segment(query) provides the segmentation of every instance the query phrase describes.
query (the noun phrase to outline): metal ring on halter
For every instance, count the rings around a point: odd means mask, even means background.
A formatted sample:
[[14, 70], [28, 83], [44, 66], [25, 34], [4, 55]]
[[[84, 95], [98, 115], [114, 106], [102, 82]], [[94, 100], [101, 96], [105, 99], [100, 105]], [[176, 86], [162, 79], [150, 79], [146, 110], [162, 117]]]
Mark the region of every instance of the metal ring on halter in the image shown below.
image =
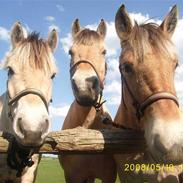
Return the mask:
[[[136, 115], [138, 120], [139, 120], [144, 116], [144, 112], [146, 108], [155, 102], [164, 99], [166, 99], [174, 101], [177, 106], [179, 107], [179, 103], [177, 97], [173, 94], [170, 92], [162, 91], [153, 93], [153, 94], [149, 96], [141, 103], [137, 100], [130, 88], [125, 77], [124, 76], [122, 72], [121, 65], [120, 63], [119, 68], [121, 74], [122, 86], [123, 88], [125, 84], [127, 90], [131, 97], [133, 102], [133, 106], [135, 107], [136, 111]], [[126, 109], [127, 108], [125, 102], [124, 98], [123, 98], [123, 102]], [[122, 87], [122, 94], [123, 96], [121, 97], [124, 97], [123, 90], [124, 90]]]
[[[99, 76], [98, 72], [95, 67], [90, 61], [85, 60], [81, 60], [77, 62], [71, 66], [70, 71], [70, 76], [72, 76], [73, 72], [74, 69], [79, 65], [83, 63], [86, 64], [88, 64], [92, 67], [96, 74], [99, 80], [101, 89], [102, 89], [100, 93], [100, 97], [98, 102], [97, 102], [93, 105], [95, 108], [97, 112], [101, 110], [100, 109], [104, 102], [105, 104], [106, 100], [102, 102], [101, 101], [103, 94], [104, 84], [102, 80], [101, 82], [100, 75]], [[107, 64], [105, 64], [105, 73], [106, 75], [107, 68]]]

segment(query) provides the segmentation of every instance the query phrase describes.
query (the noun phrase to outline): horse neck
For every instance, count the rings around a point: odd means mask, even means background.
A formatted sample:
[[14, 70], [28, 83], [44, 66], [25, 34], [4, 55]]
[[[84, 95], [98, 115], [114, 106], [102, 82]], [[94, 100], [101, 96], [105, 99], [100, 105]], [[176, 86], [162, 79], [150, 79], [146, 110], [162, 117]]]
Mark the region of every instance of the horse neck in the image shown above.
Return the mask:
[[67, 115], [64, 122], [62, 129], [67, 129], [74, 128], [79, 126], [83, 126], [86, 120], [90, 120], [90, 117], [92, 122], [96, 115], [95, 113], [96, 113], [94, 108], [92, 107], [87, 107], [79, 105], [76, 101], [74, 101], [71, 106]]
[[136, 116], [136, 112], [134, 106], [133, 107], [133, 102], [129, 93], [126, 88], [124, 88], [124, 92], [121, 93], [123, 93], [124, 101], [121, 97], [121, 103], [119, 107], [116, 115], [114, 121], [116, 123], [124, 126], [125, 127], [134, 129], [139, 130], [143, 129], [143, 125], [141, 121], [138, 120]]

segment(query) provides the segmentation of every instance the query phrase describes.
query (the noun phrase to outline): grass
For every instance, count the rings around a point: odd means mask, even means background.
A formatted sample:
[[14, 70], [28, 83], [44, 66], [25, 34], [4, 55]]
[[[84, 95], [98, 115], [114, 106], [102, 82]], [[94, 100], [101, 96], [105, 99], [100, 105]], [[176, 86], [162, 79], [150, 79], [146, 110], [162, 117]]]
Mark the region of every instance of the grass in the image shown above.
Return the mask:
[[[64, 174], [63, 169], [61, 167], [57, 158], [44, 157], [43, 159], [42, 157], [40, 164], [39, 163], [38, 173], [36, 181], [36, 183], [65, 183]], [[100, 180], [96, 180], [95, 183], [101, 183], [101, 181]], [[116, 182], [116, 183], [120, 183], [119, 178]]]

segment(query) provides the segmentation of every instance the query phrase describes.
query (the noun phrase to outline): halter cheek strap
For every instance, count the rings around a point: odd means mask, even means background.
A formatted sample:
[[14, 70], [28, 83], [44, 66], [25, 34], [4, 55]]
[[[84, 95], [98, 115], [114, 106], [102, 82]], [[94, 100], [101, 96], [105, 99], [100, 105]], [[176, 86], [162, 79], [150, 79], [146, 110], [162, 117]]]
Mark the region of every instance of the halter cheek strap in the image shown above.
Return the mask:
[[134, 108], [136, 109], [136, 116], [139, 121], [144, 115], [144, 111], [145, 111], [147, 107], [151, 105], [157, 101], [164, 99], [169, 100], [170, 100], [174, 101], [177, 106], [179, 107], [179, 103], [177, 97], [173, 94], [170, 92], [162, 91], [153, 93], [153, 94], [149, 96], [141, 103], [139, 102], [135, 96], [130, 88], [126, 79], [124, 75], [123, 74], [121, 67], [121, 63], [119, 66], [120, 74], [121, 72], [122, 88], [122, 97], [123, 103], [126, 109], [127, 109], [127, 107], [125, 103], [124, 94], [124, 87], [125, 85], [129, 94], [132, 99]]

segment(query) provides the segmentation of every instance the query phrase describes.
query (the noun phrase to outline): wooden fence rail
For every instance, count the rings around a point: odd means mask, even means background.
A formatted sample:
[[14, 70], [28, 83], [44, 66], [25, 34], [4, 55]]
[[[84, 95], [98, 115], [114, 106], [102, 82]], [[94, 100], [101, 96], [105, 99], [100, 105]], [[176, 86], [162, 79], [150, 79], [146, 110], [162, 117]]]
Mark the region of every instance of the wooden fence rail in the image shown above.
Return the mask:
[[[37, 153], [56, 154], [64, 154], [62, 153], [71, 154], [79, 154], [84, 153], [82, 154], [97, 153], [120, 153], [143, 152], [146, 146], [143, 132], [132, 131], [128, 130], [119, 130], [115, 131], [107, 130], [97, 130], [85, 129], [79, 126], [78, 128], [66, 130], [63, 130], [59, 132], [51, 132], [42, 147], [37, 150]], [[0, 133], [0, 153], [7, 153], [8, 146], [9, 142], [3, 137], [2, 133]]]

